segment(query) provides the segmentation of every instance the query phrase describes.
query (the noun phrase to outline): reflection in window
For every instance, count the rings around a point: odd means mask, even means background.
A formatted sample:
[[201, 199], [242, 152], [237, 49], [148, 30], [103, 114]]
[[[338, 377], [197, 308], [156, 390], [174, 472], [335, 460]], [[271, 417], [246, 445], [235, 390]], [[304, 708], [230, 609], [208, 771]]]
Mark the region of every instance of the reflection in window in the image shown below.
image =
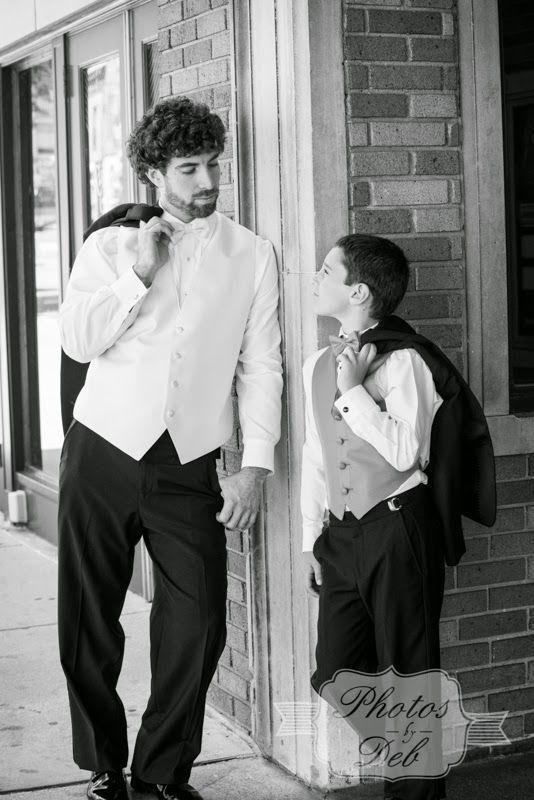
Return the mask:
[[[159, 97], [160, 65], [160, 53], [158, 41], [143, 44], [143, 72], [144, 94], [145, 109], [153, 107], [157, 101]], [[146, 199], [149, 204], [157, 204], [157, 191], [152, 184], [146, 187]]]
[[123, 197], [123, 139], [121, 121], [120, 64], [118, 56], [90, 66], [84, 69], [82, 74], [85, 99], [85, 137], [87, 173], [88, 212], [90, 217], [88, 224], [120, 202]]
[[[31, 124], [33, 203], [34, 302], [37, 345], [37, 385], [30, 379], [30, 393], [38, 393], [40, 436], [40, 459], [34, 457], [34, 465], [55, 478], [58, 473], [59, 457], [63, 439], [60, 410], [60, 342], [58, 324], [60, 267], [58, 236], [58, 223], [56, 201], [56, 167], [54, 94], [52, 64], [47, 61], [28, 70], [31, 89]], [[36, 421], [31, 419], [32, 428]]]
[[160, 51], [157, 41], [143, 44], [144, 62], [145, 108], [150, 108], [157, 102], [159, 95], [160, 67]]

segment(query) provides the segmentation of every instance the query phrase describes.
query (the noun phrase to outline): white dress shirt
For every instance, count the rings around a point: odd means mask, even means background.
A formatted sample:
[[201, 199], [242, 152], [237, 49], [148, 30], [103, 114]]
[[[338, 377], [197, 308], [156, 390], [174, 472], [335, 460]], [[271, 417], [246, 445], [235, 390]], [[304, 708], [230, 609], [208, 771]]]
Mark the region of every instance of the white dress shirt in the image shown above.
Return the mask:
[[85, 384], [73, 409], [75, 418], [138, 461], [167, 427], [183, 464], [215, 449], [230, 438], [233, 428], [232, 382], [235, 374], [244, 450], [242, 465], [273, 469], [274, 447], [280, 435], [281, 362], [278, 317], [278, 275], [272, 244], [217, 212], [207, 220], [198, 220], [189, 227], [172, 220], [177, 232], [166, 263], [159, 269], [149, 290], [132, 270], [137, 258], [138, 229], [114, 226], [98, 230], [86, 240], [76, 259], [60, 314], [61, 340], [64, 351], [77, 361], [90, 363]]
[[[407, 479], [394, 494], [398, 494], [428, 480], [424, 470], [429, 460], [431, 430], [434, 417], [442, 401], [435, 388], [431, 373], [421, 356], [414, 349], [402, 349], [390, 353], [378, 369], [366, 378], [363, 385], [356, 386], [343, 394], [335, 401], [335, 405], [352, 431], [370, 444], [397, 470], [404, 471], [418, 464], [420, 468]], [[324, 350], [320, 350], [307, 359], [303, 369], [306, 404], [306, 438], [303, 450], [301, 506], [303, 521], [303, 551], [311, 550], [323, 527], [327, 502], [326, 487], [321, 446], [311, 405], [311, 381], [314, 363]], [[386, 411], [381, 410], [378, 403], [383, 401]]]

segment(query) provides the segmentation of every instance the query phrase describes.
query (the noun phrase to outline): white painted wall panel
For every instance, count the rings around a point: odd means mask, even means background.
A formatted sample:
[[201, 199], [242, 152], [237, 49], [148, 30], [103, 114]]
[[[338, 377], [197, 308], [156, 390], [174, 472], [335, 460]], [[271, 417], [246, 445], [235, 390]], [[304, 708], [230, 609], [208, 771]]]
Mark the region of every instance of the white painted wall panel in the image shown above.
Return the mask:
[[68, 15], [72, 14], [93, 4], [94, 0], [34, 0], [36, 16], [36, 25], [38, 29], [57, 21]]
[[5, 46], [34, 32], [35, 28], [35, 11], [34, 0], [0, 0], [0, 49]]
[[63, 18], [71, 14], [89, 7], [93, 4], [94, 0], [0, 0], [0, 49], [5, 47], [53, 23], [58, 22]]

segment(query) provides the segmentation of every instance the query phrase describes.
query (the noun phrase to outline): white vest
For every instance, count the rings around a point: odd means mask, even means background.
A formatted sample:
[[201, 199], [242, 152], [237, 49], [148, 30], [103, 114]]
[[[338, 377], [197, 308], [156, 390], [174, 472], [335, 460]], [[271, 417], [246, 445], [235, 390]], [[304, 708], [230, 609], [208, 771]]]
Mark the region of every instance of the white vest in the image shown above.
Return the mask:
[[[167, 427], [183, 464], [215, 449], [230, 438], [233, 428], [231, 387], [254, 294], [256, 246], [258, 236], [218, 213], [217, 224], [211, 240], [207, 243], [183, 304], [179, 309], [170, 262], [160, 268], [134, 322], [109, 349], [91, 361], [84, 386], [74, 407], [74, 417], [138, 461]], [[118, 230], [117, 275], [121, 275], [136, 262], [137, 230], [121, 226]]]

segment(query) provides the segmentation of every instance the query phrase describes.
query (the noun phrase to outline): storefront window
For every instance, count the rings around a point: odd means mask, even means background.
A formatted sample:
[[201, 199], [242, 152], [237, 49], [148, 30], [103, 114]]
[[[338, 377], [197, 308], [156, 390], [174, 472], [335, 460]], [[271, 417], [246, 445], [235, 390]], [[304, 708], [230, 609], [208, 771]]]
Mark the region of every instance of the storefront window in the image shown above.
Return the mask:
[[31, 89], [31, 137], [33, 196], [33, 219], [34, 303], [36, 346], [36, 381], [30, 379], [29, 393], [34, 395], [32, 406], [39, 409], [40, 448], [33, 455], [33, 465], [54, 477], [58, 475], [59, 458], [63, 437], [60, 413], [59, 381], [60, 369], [60, 342], [58, 328], [60, 266], [56, 196], [56, 160], [54, 94], [52, 64], [49, 60], [28, 70]]
[[534, 57], [534, 25], [525, 23], [525, 3], [520, 0], [500, 1], [500, 26], [502, 42], [503, 123], [505, 150], [506, 182], [510, 337], [510, 411], [515, 412], [531, 412], [534, 408]]
[[123, 140], [121, 120], [120, 71], [119, 56], [89, 66], [83, 70], [83, 83], [85, 95], [85, 130], [87, 175], [88, 209], [91, 222], [122, 201], [123, 193]]

